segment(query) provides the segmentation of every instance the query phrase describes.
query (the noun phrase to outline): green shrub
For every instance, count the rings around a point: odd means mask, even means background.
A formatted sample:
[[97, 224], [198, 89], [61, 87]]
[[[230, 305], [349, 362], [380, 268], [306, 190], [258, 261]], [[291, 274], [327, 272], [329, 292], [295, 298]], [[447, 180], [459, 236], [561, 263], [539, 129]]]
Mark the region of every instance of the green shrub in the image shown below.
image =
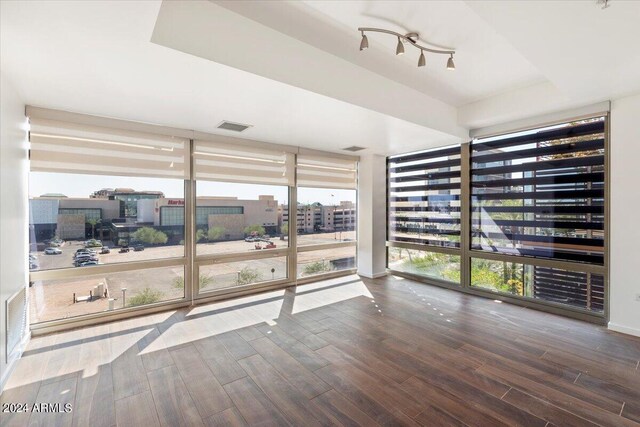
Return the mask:
[[136, 241], [137, 241], [149, 244], [163, 244], [167, 243], [168, 239], [167, 235], [161, 231], [154, 229], [150, 227], [142, 227], [135, 232], [130, 235]]
[[[203, 289], [209, 286], [214, 281], [213, 277], [205, 274], [200, 274], [199, 281], [199, 289]], [[184, 289], [184, 277], [178, 276], [172, 281], [172, 286], [177, 289]]]
[[303, 271], [303, 275], [307, 276], [309, 275], [320, 274], [320, 273], [332, 271], [330, 264], [323, 261], [317, 261], [308, 264], [304, 267]]
[[264, 235], [265, 233], [265, 228], [262, 226], [258, 224], [254, 224], [246, 227], [245, 226], [244, 233], [247, 235], [255, 234], [260, 235]]
[[249, 267], [245, 267], [239, 271], [238, 275], [237, 284], [240, 285], [245, 285], [257, 282], [262, 280], [262, 274], [257, 270]]
[[142, 291], [128, 299], [128, 306], [138, 306], [142, 305], [151, 304], [162, 300], [164, 295], [161, 291], [146, 287]]
[[226, 231], [225, 227], [220, 226], [216, 226], [211, 228], [208, 230], [207, 236], [209, 240], [218, 240], [222, 239]]

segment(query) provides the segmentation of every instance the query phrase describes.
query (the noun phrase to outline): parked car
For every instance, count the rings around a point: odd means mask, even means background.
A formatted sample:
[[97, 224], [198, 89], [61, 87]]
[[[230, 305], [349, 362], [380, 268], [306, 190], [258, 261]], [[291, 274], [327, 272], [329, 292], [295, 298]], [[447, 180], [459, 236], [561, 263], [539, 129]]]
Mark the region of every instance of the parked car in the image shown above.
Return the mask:
[[76, 253], [74, 257], [74, 259], [89, 258], [97, 258], [97, 254], [95, 253]]
[[56, 247], [49, 247], [44, 250], [44, 252], [45, 254], [50, 255], [57, 255], [62, 254], [62, 250]]
[[83, 262], [78, 265], [79, 267], [92, 266], [99, 265], [98, 261], [85, 261], [87, 262]]
[[37, 259], [37, 256], [33, 254], [29, 254], [29, 260], [33, 261], [37, 261], [38, 257]]
[[268, 242], [268, 244], [263, 248], [268, 249], [276, 248], [276, 245], [272, 242]]
[[261, 237], [264, 239], [270, 239], [271, 237], [270, 235], [266, 234]]
[[106, 254], [110, 253], [110, 248], [107, 246], [103, 246], [100, 252], [100, 254]]
[[88, 248], [93, 247], [100, 247], [102, 246], [102, 242], [100, 240], [92, 239], [90, 240], [85, 241], [84, 245]]
[[134, 252], [135, 251], [144, 251], [144, 249], [145, 249], [143, 245], [139, 244], [135, 245], [133, 247]]
[[76, 254], [85, 253], [95, 254], [97, 253], [96, 250], [92, 249], [85, 248], [81, 248], [76, 250]]
[[130, 248], [128, 247], [122, 247], [119, 249], [119, 253], [128, 253], [130, 250]]
[[30, 261], [29, 264], [29, 269], [32, 270], [36, 269], [38, 268], [38, 264], [32, 261]]

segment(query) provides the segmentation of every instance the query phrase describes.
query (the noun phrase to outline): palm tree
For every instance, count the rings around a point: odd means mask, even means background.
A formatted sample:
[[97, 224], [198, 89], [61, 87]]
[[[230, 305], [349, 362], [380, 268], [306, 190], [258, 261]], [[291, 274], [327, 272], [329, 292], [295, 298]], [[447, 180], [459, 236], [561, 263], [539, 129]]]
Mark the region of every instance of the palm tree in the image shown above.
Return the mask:
[[95, 239], [95, 226], [101, 222], [101, 220], [99, 219], [89, 219], [86, 221], [92, 228], [92, 239]]

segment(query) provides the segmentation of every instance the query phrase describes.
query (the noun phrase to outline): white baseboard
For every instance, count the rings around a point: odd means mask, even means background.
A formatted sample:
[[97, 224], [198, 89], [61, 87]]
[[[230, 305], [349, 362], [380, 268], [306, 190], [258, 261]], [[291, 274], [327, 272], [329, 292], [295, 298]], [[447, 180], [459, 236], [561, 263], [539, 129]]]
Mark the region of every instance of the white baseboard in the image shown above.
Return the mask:
[[640, 337], [640, 329], [634, 328], [629, 327], [611, 322], [609, 322], [608, 325], [608, 329], [618, 332], [626, 334]]
[[360, 276], [371, 279], [374, 279], [386, 276], [387, 275], [387, 271], [371, 274], [366, 274], [358, 271], [356, 274], [357, 274]]
[[4, 390], [5, 386], [9, 378], [13, 372], [15, 368], [16, 363], [22, 356], [24, 350], [31, 337], [31, 331], [27, 332], [18, 346], [18, 350], [16, 354], [12, 358], [7, 365], [7, 367], [2, 374], [0, 378], [0, 395]]

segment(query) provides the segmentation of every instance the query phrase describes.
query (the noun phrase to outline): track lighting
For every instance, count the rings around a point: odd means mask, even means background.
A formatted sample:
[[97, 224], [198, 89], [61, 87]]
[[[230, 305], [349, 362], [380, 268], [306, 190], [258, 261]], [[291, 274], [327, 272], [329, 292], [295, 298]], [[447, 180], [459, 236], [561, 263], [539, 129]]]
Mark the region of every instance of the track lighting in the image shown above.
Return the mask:
[[404, 54], [405, 50], [404, 51], [404, 47], [401, 41], [400, 37], [398, 37], [398, 41], [396, 49], [396, 55], [399, 55]]
[[424, 54], [425, 53], [421, 51], [419, 58], [418, 65], [418, 67], [424, 67], [426, 64], [426, 60]]
[[368, 40], [366, 35], [362, 31], [362, 39], [360, 45], [360, 49], [361, 51], [368, 48]]
[[455, 54], [455, 50], [451, 49], [433, 49], [418, 44], [419, 35], [416, 33], [409, 33], [405, 35], [389, 30], [374, 28], [366, 28], [362, 27], [357, 29], [363, 34], [360, 46], [361, 51], [369, 47], [367, 36], [365, 35], [365, 31], [372, 32], [376, 32], [390, 34], [397, 37], [398, 42], [396, 48], [396, 55], [400, 55], [405, 53], [404, 43], [407, 42], [414, 47], [421, 51], [418, 62], [418, 67], [422, 67], [426, 66], [426, 59], [424, 53], [425, 52], [450, 55], [448, 59], [446, 68], [449, 70], [455, 70], [455, 65], [453, 59], [453, 55]]
[[455, 70], [455, 65], [453, 59], [453, 55], [452, 53], [450, 57], [447, 61], [447, 70]]

